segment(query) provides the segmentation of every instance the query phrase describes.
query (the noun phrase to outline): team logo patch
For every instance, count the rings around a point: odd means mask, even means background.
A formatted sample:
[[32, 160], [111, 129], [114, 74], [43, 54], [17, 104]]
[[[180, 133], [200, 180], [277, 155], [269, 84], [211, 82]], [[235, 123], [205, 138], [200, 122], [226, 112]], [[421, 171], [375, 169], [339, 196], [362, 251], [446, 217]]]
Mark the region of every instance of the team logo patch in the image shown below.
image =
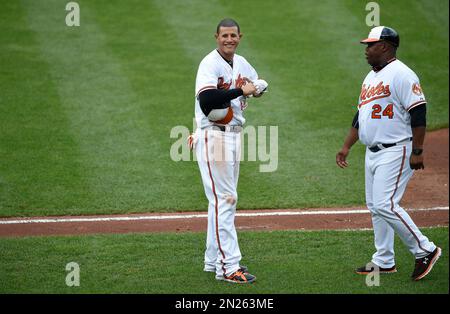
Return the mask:
[[412, 89], [413, 93], [419, 96], [423, 94], [422, 89], [419, 83], [415, 83], [412, 85]]

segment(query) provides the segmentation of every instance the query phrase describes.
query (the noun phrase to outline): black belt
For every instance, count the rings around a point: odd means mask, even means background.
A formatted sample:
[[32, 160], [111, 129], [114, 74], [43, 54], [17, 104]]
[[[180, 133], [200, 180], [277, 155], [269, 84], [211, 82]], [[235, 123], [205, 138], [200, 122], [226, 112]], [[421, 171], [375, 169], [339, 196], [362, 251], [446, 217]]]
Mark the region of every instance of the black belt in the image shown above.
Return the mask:
[[212, 127], [214, 128], [218, 128], [220, 131], [225, 132], [226, 129], [225, 126], [221, 125], [216, 125]]
[[242, 128], [241, 126], [237, 126], [221, 125], [217, 125], [215, 124], [209, 127], [214, 130], [219, 130], [223, 132], [233, 132], [237, 133], [241, 132]]
[[405, 144], [403, 143], [408, 142], [412, 140], [412, 137], [411, 137], [406, 140], [397, 143], [393, 143], [385, 144], [384, 143], [373, 146], [367, 148], [372, 152], [377, 152], [385, 148], [387, 148], [395, 146], [401, 144]]

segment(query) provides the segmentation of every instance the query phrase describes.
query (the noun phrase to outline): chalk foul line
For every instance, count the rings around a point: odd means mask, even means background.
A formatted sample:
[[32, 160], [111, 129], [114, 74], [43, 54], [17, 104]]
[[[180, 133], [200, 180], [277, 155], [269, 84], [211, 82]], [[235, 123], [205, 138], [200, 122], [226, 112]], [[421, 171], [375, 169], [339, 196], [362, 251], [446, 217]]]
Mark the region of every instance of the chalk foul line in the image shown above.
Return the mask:
[[[168, 215], [151, 215], [131, 216], [109, 217], [104, 217], [62, 218], [41, 218], [37, 219], [33, 218], [13, 219], [0, 219], [0, 225], [21, 224], [44, 223], [60, 223], [83, 222], [100, 222], [123, 221], [154, 220], [192, 219], [201, 218], [206, 218], [208, 217], [207, 213], [203, 214], [190, 214]], [[337, 215], [360, 214], [368, 214], [371, 212], [366, 209], [353, 209], [349, 210], [316, 210], [294, 211], [269, 211], [245, 213], [236, 213], [236, 217], [253, 217], [276, 216], [291, 216], [314, 215]], [[423, 211], [449, 211], [449, 206], [443, 207], [422, 208], [416, 209], [407, 209], [408, 212]]]

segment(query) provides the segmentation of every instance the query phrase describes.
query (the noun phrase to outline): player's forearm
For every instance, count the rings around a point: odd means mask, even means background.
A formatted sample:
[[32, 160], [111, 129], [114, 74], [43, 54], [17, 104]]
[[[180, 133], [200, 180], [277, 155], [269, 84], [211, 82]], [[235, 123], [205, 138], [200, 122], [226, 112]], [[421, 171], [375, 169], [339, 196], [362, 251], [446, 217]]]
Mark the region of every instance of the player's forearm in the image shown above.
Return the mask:
[[422, 149], [425, 137], [426, 129], [426, 105], [424, 104], [410, 110], [409, 112], [411, 117], [411, 125], [413, 137], [413, 148], [418, 148]]
[[349, 150], [358, 140], [359, 138], [358, 133], [358, 129], [354, 128], [356, 127], [351, 127], [347, 136], [344, 142], [343, 147]]
[[352, 122], [352, 127], [351, 127], [347, 136], [344, 143], [343, 148], [348, 150], [358, 141], [359, 137], [358, 133], [359, 123], [359, 111], [356, 111], [355, 115]]
[[423, 147], [426, 131], [426, 127], [420, 126], [422, 127], [418, 127], [412, 128], [413, 138], [413, 148], [416, 148], [423, 149]]
[[239, 88], [239, 89], [222, 90], [216, 89], [212, 89], [206, 90], [200, 93], [198, 97], [199, 97], [200, 106], [211, 110], [214, 109], [221, 109], [227, 107], [227, 103], [236, 98], [243, 95], [243, 91]]

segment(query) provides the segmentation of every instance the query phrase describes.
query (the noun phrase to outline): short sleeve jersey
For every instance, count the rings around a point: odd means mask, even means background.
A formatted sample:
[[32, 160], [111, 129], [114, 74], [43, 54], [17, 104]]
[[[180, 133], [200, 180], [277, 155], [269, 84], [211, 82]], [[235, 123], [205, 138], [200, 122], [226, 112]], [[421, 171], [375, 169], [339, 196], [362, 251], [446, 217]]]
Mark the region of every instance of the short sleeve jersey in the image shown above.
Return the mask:
[[[202, 91], [209, 89], [222, 89], [226, 90], [243, 87], [246, 78], [252, 81], [258, 79], [257, 71], [249, 64], [245, 58], [239, 55], [235, 54], [233, 60], [233, 67], [221, 56], [217, 50], [213, 50], [201, 61], [197, 73], [195, 91], [195, 118], [198, 127], [203, 128], [212, 125], [212, 122], [205, 116], [200, 107], [198, 96]], [[230, 101], [233, 112], [233, 118], [228, 125], [237, 125], [241, 126], [245, 123], [245, 119], [243, 113], [247, 106], [246, 99], [243, 95]]]
[[420, 85], [417, 75], [407, 66], [399, 60], [395, 59], [379, 71], [376, 72], [372, 70], [366, 77], [362, 85], [361, 91], [358, 103], [359, 117], [359, 139], [364, 145], [371, 146], [386, 143], [397, 143], [412, 137], [411, 124], [409, 110], [417, 106], [425, 104], [426, 100]]

